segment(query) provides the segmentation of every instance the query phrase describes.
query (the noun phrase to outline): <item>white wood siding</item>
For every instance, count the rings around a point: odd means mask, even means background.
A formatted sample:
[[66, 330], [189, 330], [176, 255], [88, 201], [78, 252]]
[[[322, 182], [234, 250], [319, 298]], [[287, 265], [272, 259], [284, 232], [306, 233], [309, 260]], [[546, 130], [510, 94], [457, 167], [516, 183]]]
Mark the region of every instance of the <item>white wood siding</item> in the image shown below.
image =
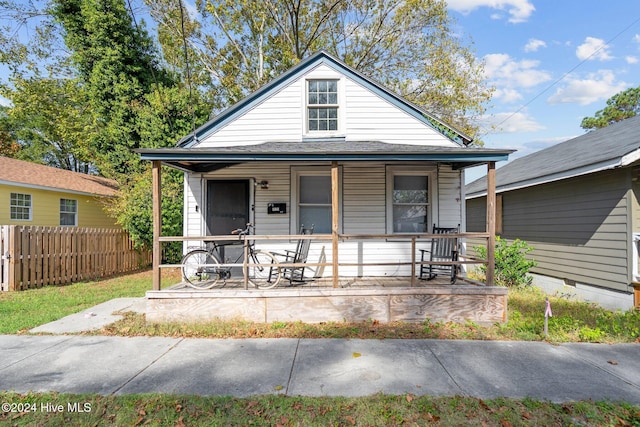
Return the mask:
[[337, 133], [348, 141], [380, 141], [390, 143], [417, 144], [440, 146], [458, 146], [430, 126], [411, 116], [388, 101], [324, 65], [320, 65], [297, 80], [282, 88], [257, 105], [236, 117], [200, 142], [197, 147], [249, 145], [272, 141], [294, 142], [302, 140], [304, 136], [313, 137], [313, 134], [305, 135], [305, 101], [306, 93], [305, 80], [311, 78], [339, 78], [340, 104], [339, 112], [341, 129]]
[[350, 80], [346, 79], [346, 127], [347, 141], [365, 141], [369, 140], [389, 143], [416, 144], [439, 146], [458, 146], [431, 127], [418, 120], [370, 91]]
[[[283, 163], [251, 163], [234, 166], [208, 174], [188, 176], [185, 182], [185, 232], [191, 236], [205, 235], [203, 209], [206, 205], [202, 189], [207, 179], [248, 179], [269, 182], [269, 189], [255, 188], [252, 202], [255, 206], [252, 215], [256, 234], [269, 235], [289, 234], [292, 208], [290, 191], [291, 169], [306, 165], [290, 165]], [[386, 230], [386, 210], [387, 196], [386, 191], [387, 165], [348, 163], [342, 166], [342, 221], [345, 234], [384, 234]], [[348, 241], [340, 244], [340, 262], [347, 263], [406, 262], [410, 261], [411, 249], [409, 240], [390, 240], [388, 241]], [[437, 208], [441, 211], [432, 213], [435, 222], [455, 226], [460, 223], [460, 173], [447, 166], [441, 166], [432, 186], [439, 189]], [[410, 266], [390, 266], [386, 267], [343, 267], [340, 271], [341, 276], [379, 276], [394, 275], [407, 276], [410, 272]], [[310, 262], [317, 262], [323, 246], [327, 259], [331, 259], [331, 242], [314, 242], [309, 257]], [[271, 251], [281, 251], [293, 248], [294, 242], [262, 242], [262, 246]], [[267, 204], [271, 202], [287, 202], [287, 213], [272, 215], [267, 214]], [[422, 166], [428, 169], [436, 169], [434, 164]], [[425, 248], [429, 244], [422, 242], [418, 248]], [[331, 275], [331, 269], [327, 268], [324, 275]], [[414, 170], [417, 165], [405, 165]], [[392, 165], [396, 170], [399, 165]]]

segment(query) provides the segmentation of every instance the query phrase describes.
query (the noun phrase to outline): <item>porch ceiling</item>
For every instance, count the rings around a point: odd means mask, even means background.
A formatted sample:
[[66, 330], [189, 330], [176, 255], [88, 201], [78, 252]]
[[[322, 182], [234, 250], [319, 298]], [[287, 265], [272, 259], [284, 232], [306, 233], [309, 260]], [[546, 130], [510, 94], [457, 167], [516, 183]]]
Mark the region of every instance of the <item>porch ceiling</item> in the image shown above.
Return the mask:
[[269, 142], [253, 145], [209, 148], [164, 148], [148, 149], [144, 148], [135, 150], [143, 160], [160, 161], [169, 166], [188, 171], [203, 172], [219, 169], [240, 163], [263, 161], [289, 162], [298, 161], [432, 161], [452, 164], [454, 168], [465, 168], [490, 162], [505, 161], [514, 150], [479, 148], [481, 147], [446, 147], [403, 144], [390, 144], [377, 141], [337, 141], [323, 142], [313, 141], [311, 142]]

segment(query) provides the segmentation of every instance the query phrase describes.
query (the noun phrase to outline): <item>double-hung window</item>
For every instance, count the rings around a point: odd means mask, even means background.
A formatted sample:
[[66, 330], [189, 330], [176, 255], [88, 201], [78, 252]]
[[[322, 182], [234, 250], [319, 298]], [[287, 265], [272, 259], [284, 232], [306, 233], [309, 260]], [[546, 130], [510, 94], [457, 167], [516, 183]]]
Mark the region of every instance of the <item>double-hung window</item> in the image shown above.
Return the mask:
[[292, 194], [291, 194], [293, 210], [292, 214], [291, 233], [297, 233], [303, 224], [306, 229], [314, 225], [314, 233], [331, 233], [332, 229], [332, 201], [331, 178], [330, 171], [327, 167], [294, 167], [292, 170]]
[[30, 221], [32, 218], [32, 199], [30, 194], [14, 193], [10, 193], [10, 220], [26, 221]]
[[77, 215], [78, 211], [77, 207], [77, 200], [71, 199], [60, 199], [60, 226], [77, 226]]
[[310, 133], [317, 132], [333, 132], [338, 131], [338, 126], [339, 122], [338, 115], [338, 80], [315, 80], [307, 80], [307, 128]]
[[418, 173], [405, 172], [401, 173], [391, 173], [389, 177], [388, 186], [389, 213], [391, 220], [390, 232], [395, 233], [421, 233], [428, 232], [431, 214], [430, 196], [430, 175], [426, 173]]

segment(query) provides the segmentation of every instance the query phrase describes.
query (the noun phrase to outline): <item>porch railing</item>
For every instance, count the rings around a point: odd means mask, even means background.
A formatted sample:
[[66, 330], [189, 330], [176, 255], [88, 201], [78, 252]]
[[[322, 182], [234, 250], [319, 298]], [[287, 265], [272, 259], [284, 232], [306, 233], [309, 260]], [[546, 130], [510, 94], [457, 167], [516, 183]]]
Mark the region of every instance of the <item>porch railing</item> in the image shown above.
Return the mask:
[[[337, 278], [340, 267], [361, 267], [410, 266], [411, 286], [415, 286], [417, 273], [421, 265], [451, 265], [488, 264], [487, 260], [460, 254], [458, 261], [417, 261], [417, 244], [429, 244], [433, 239], [454, 238], [462, 239], [489, 240], [489, 233], [481, 232], [466, 233], [436, 234], [427, 233], [410, 234], [337, 234], [337, 242], [363, 241], [406, 242], [410, 247], [410, 259], [406, 261], [386, 262], [339, 262], [340, 255], [327, 262], [279, 263], [280, 267], [331, 267], [333, 271], [333, 286], [338, 287]], [[313, 242], [333, 242], [333, 234], [321, 234], [303, 235], [295, 234], [293, 235], [250, 235], [244, 242], [244, 252], [243, 263], [226, 263], [222, 259], [219, 267], [243, 267], [244, 287], [248, 289], [248, 275], [249, 259], [247, 255], [249, 242], [294, 242], [300, 239], [307, 239]], [[159, 240], [160, 244], [167, 242], [190, 241], [206, 242], [223, 241], [227, 242], [238, 237], [227, 235], [217, 235], [215, 236], [161, 236]], [[159, 264], [158, 268], [181, 268], [183, 264]], [[263, 250], [272, 251], [267, 245], [260, 245]], [[274, 248], [275, 252], [279, 251]]]

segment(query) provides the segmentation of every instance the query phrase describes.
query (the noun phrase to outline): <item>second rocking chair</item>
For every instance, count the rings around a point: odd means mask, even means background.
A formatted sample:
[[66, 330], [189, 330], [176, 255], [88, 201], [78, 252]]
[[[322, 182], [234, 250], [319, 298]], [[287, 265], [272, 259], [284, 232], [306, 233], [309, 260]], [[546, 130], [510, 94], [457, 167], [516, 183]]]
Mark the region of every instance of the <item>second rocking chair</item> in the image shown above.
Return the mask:
[[[428, 261], [431, 263], [420, 265], [420, 279], [432, 280], [439, 275], [449, 275], [451, 284], [455, 283], [457, 277], [458, 265], [450, 263], [458, 261], [458, 240], [455, 236], [451, 238], [443, 237], [432, 238], [430, 249], [421, 249], [421, 262]], [[436, 227], [434, 223], [433, 230], [433, 234], [454, 234], [459, 232], [459, 227], [453, 227], [449, 228], [441, 227]], [[438, 261], [448, 263], [446, 264], [437, 264]]]

